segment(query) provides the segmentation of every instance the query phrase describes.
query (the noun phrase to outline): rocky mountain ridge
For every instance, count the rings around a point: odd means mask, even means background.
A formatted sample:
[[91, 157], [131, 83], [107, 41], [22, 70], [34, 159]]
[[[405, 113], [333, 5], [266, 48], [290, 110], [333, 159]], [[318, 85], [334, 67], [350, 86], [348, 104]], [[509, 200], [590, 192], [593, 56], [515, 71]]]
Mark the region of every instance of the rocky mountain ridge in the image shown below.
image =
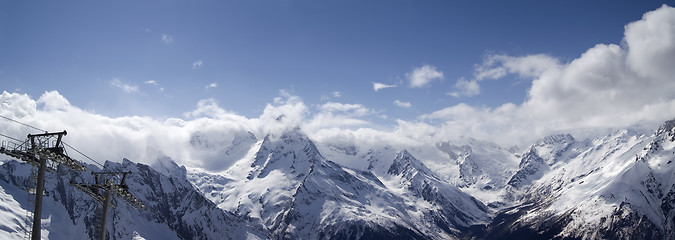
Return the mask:
[[[553, 135], [537, 141], [524, 151], [506, 150], [494, 144], [468, 139], [458, 142], [443, 142], [431, 147], [435, 155], [422, 152], [418, 148], [402, 149], [389, 146], [368, 148], [352, 145], [326, 145], [312, 141], [299, 128], [259, 140], [250, 133], [236, 134], [231, 142], [212, 144], [203, 137], [194, 137], [194, 145], [238, 157], [231, 167], [218, 174], [180, 167], [168, 157], [161, 157], [149, 166], [124, 159], [121, 163], [107, 162], [103, 169], [111, 171], [132, 171], [127, 183], [134, 194], [149, 207], [145, 210], [137, 210], [118, 201], [108, 228], [108, 239], [220, 239], [224, 238], [239, 239], [445, 239], [462, 238], [495, 239], [524, 238], [633, 238], [662, 239], [675, 237], [675, 121], [668, 121], [652, 134], [629, 130], [619, 130], [607, 136], [580, 141], [568, 134]], [[47, 177], [43, 235], [53, 239], [65, 239], [76, 234], [92, 237], [96, 234], [98, 203], [68, 184], [70, 180], [91, 181], [91, 175], [60, 169]], [[30, 208], [25, 190], [31, 166], [17, 161], [3, 161], [0, 167], [0, 199], [5, 207], [0, 209], [0, 238], [20, 238], [28, 228], [25, 211]], [[427, 156], [441, 156], [433, 160]]]

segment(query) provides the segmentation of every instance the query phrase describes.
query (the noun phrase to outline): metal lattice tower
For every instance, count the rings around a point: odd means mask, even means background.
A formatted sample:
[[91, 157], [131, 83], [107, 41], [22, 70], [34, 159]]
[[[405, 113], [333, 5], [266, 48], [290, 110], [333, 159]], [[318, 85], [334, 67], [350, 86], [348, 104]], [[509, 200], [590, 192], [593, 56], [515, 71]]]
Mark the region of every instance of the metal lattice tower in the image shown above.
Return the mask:
[[[27, 203], [28, 203], [26, 211], [26, 224], [30, 225], [34, 219], [35, 201], [36, 187], [37, 177], [38, 168], [33, 165], [30, 169], [30, 173], [29, 177], [25, 181], [25, 186], [27, 193]], [[25, 239], [30, 239], [32, 235], [31, 231], [25, 230], [26, 235]]]
[[86, 167], [81, 163], [69, 157], [66, 153], [61, 140], [68, 133], [64, 130], [63, 132], [58, 132], [50, 133], [46, 132], [41, 134], [28, 134], [27, 139], [21, 144], [9, 142], [0, 146], [0, 153], [22, 160], [38, 168], [35, 193], [35, 204], [32, 228], [31, 239], [41, 239], [41, 221], [42, 203], [44, 191], [45, 171], [56, 171], [58, 165], [64, 166], [76, 171], [86, 172]]
[[[93, 184], [77, 183], [71, 182], [70, 184], [74, 186], [78, 189], [87, 194], [103, 205], [102, 213], [100, 222], [99, 233], [99, 239], [104, 240], [106, 235], [106, 229], [108, 209], [110, 205], [111, 199], [113, 194], [122, 199], [136, 209], [144, 209], [145, 205], [142, 203], [128, 191], [128, 187], [125, 182], [127, 175], [132, 173], [130, 172], [121, 172], [110, 171], [106, 172], [93, 172], [95, 183]], [[118, 183], [115, 183], [114, 179], [120, 179]]]

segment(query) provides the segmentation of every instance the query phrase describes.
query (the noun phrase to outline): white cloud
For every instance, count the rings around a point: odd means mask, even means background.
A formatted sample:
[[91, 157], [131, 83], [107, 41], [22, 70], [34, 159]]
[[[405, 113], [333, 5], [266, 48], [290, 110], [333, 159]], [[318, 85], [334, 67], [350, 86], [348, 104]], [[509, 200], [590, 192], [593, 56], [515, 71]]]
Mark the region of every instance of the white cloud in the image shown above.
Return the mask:
[[198, 68], [196, 67], [201, 67], [203, 63], [203, 61], [201, 60], [196, 60], [198, 61], [193, 62], [192, 67], [194, 69]]
[[471, 80], [469, 81], [463, 78], [460, 78], [456, 83], [454, 87], [455, 87], [456, 91], [450, 92], [446, 94], [456, 97], [469, 96], [479, 95], [480, 91], [480, 87], [478, 84], [477, 80]]
[[562, 67], [557, 58], [541, 54], [529, 55], [520, 57], [516, 57], [505, 55], [489, 55], [485, 57], [482, 64], [475, 67], [474, 75], [472, 79], [468, 80], [465, 78], [458, 79], [454, 86], [454, 90], [447, 94], [455, 97], [474, 96], [480, 94], [480, 82], [487, 80], [495, 80], [503, 78], [510, 74], [514, 74], [523, 79], [532, 79], [542, 75], [548, 71], [556, 71]]
[[362, 118], [376, 113], [376, 111], [370, 109], [360, 104], [349, 104], [333, 102], [328, 102], [318, 107], [320, 111], [311, 116], [311, 118], [305, 121], [302, 126], [308, 132], [314, 132], [326, 128], [335, 128], [352, 127], [368, 125], [370, 122], [363, 119]]
[[308, 111], [306, 106], [299, 97], [292, 95], [283, 90], [279, 92], [281, 96], [274, 99], [274, 103], [270, 104], [267, 104], [260, 117], [254, 120], [258, 128], [259, 133], [278, 135], [285, 131], [302, 126], [303, 121]]
[[398, 85], [389, 85], [387, 84], [374, 82], [373, 85], [373, 89], [374, 91], [378, 91], [382, 89], [389, 88], [393, 88], [397, 86]]
[[[582, 135], [610, 128], [627, 127], [636, 124], [658, 124], [675, 116], [675, 81], [671, 80], [675, 73], [675, 26], [675, 9], [665, 6], [645, 14], [642, 20], [627, 24], [625, 32], [625, 46], [610, 44], [597, 44], [575, 59], [563, 64], [557, 59], [544, 55], [530, 55], [521, 57], [503, 56], [491, 56], [480, 66], [476, 68], [475, 79], [455, 86], [459, 89], [478, 89], [478, 82], [485, 79], [497, 79], [513, 73], [523, 78], [532, 80], [526, 101], [520, 105], [506, 104], [498, 108], [478, 108], [463, 104], [440, 110], [422, 117], [423, 120], [440, 121], [444, 124], [441, 129], [449, 134], [469, 135], [474, 137], [493, 138], [501, 143], [518, 142], [523, 143], [553, 132], [575, 132]], [[476, 86], [471, 86], [473, 80]]]
[[[153, 123], [150, 118], [138, 117], [111, 118], [84, 111], [71, 105], [66, 99], [57, 92], [45, 92], [37, 101], [26, 95], [3, 93], [0, 97], [0, 102], [11, 101], [12, 105], [0, 107], [0, 112], [4, 115], [49, 131], [57, 131], [68, 130], [68, 134], [64, 141], [77, 148], [84, 151], [89, 155], [100, 161], [115, 159], [119, 161], [122, 157], [126, 157], [139, 159], [141, 154], [145, 149], [146, 142], [137, 140], [147, 135], [147, 130]], [[14, 123], [0, 122], [1, 129], [10, 131], [12, 136], [23, 136], [35, 130], [19, 127], [13, 127]], [[21, 109], [30, 109], [28, 114], [22, 116], [15, 113], [22, 113]], [[78, 160], [84, 157], [72, 155]], [[51, 119], [48, 121], [41, 121], [41, 119]]]
[[[221, 150], [227, 148], [237, 133], [246, 136], [249, 131], [260, 138], [269, 133], [277, 133], [282, 130], [301, 125], [306, 109], [303, 103], [295, 96], [283, 95], [273, 104], [269, 104], [258, 118], [249, 118], [229, 112], [221, 108], [214, 99], [200, 100], [195, 110], [184, 114], [186, 119], [169, 118], [163, 119], [139, 116], [108, 117], [83, 110], [72, 105], [57, 91], [45, 93], [36, 100], [25, 94], [3, 92], [0, 96], [0, 114], [49, 131], [69, 131], [64, 141], [101, 163], [106, 160], [119, 161], [125, 158], [144, 163], [151, 163], [160, 155], [168, 155], [181, 164], [194, 167], [201, 167], [214, 171], [222, 170], [238, 159], [228, 159]], [[27, 134], [37, 131], [8, 121], [0, 121], [0, 128], [3, 134], [21, 139]], [[192, 145], [195, 136], [199, 136], [210, 144], [219, 144], [213, 149], [197, 148]], [[70, 157], [87, 162], [89, 161], [76, 153], [69, 151]]]
[[174, 42], [174, 40], [172, 36], [167, 34], [163, 33], [161, 37], [161, 40], [166, 44], [170, 44]]
[[209, 117], [216, 118], [223, 115], [228, 114], [225, 110], [221, 108], [215, 99], [211, 98], [207, 99], [203, 99], [197, 103], [197, 108], [191, 112], [187, 112], [183, 114], [186, 117], [190, 118], [205, 117]]
[[675, 61], [675, 39], [675, 15], [672, 8], [664, 4], [661, 8], [644, 14], [643, 19], [629, 24], [625, 28], [625, 41], [629, 48], [627, 55], [627, 61], [631, 69], [636, 72], [639, 76], [649, 80], [664, 81], [668, 79], [672, 79], [675, 74], [675, 68], [673, 64]]
[[531, 78], [538, 77], [546, 71], [560, 67], [560, 64], [558, 60], [552, 57], [542, 54], [538, 54], [534, 55], [529, 55], [521, 57], [515, 57], [504, 55], [488, 55], [484, 60], [482, 64], [476, 67], [474, 77], [476, 81], [480, 81], [488, 79], [499, 79], [504, 77], [508, 74], [516, 74], [523, 78]]
[[374, 112], [373, 110], [369, 109], [364, 106], [360, 104], [346, 104], [334, 102], [329, 102], [324, 104], [319, 107], [322, 111], [327, 112], [337, 112], [350, 113], [350, 115], [357, 116], [364, 116], [370, 114]]
[[338, 98], [342, 97], [342, 93], [338, 91], [333, 91], [335, 92], [330, 93], [330, 95], [324, 95], [320, 96], [320, 100], [323, 101], [328, 101], [332, 98]]
[[396, 105], [403, 108], [410, 108], [412, 106], [410, 102], [404, 102], [397, 100], [395, 100], [394, 103]]
[[131, 85], [123, 82], [117, 78], [113, 78], [113, 80], [109, 83], [113, 86], [122, 89], [124, 92], [129, 93], [138, 93], [139, 91], [139, 87], [136, 85]]
[[144, 82], [145, 84], [157, 86], [159, 84], [154, 80], [149, 80]]
[[215, 82], [211, 83], [205, 86], [206, 89], [213, 88], [215, 88], [219, 85]]
[[442, 72], [436, 70], [435, 66], [427, 65], [423, 65], [423, 66], [415, 69], [410, 73], [405, 74], [410, 83], [409, 87], [415, 88], [419, 88], [428, 86], [432, 80], [438, 79], [441, 80], [444, 78]]

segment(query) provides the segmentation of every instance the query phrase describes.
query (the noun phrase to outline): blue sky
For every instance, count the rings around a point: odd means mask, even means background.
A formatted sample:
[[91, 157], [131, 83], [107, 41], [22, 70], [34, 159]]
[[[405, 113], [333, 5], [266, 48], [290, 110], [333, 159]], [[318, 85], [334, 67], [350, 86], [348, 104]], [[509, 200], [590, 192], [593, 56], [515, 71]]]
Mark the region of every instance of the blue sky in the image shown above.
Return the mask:
[[[530, 80], [511, 76], [505, 81], [493, 81], [482, 85], [480, 94], [468, 97], [448, 96], [458, 78], [472, 78], [475, 68], [488, 54], [505, 54], [515, 56], [543, 53], [564, 60], [571, 60], [598, 43], [621, 43], [625, 24], [640, 19], [645, 12], [660, 7], [663, 1], [575, 1], [562, 3], [554, 1], [143, 1], [126, 1], [105, 3], [86, 1], [45, 2], [1, 1], [0, 6], [0, 80], [4, 91], [25, 93], [37, 97], [46, 91], [57, 90], [73, 104], [83, 109], [112, 116], [139, 115], [178, 117], [194, 108], [199, 99], [215, 98], [223, 109], [250, 117], [258, 116], [267, 104], [283, 90], [300, 97], [308, 105], [313, 106], [330, 101], [363, 105], [389, 117], [385, 122], [395, 119], [409, 119], [463, 102], [476, 106], [496, 107], [507, 102], [520, 103], [524, 101]], [[406, 74], [424, 65], [430, 65], [443, 74], [443, 79], [435, 79], [423, 88], [410, 88]], [[373, 91], [374, 82], [399, 86]], [[397, 100], [410, 103], [410, 108], [401, 108], [393, 103]], [[117, 87], [124, 85], [138, 88], [129, 92]]]
[[[188, 166], [222, 170], [236, 159], [226, 159], [219, 150], [226, 149], [237, 134], [253, 133], [259, 138], [300, 126], [319, 145], [352, 144], [363, 149], [390, 146], [428, 156], [439, 142], [463, 141], [466, 137], [494, 142], [504, 147], [525, 146], [549, 134], [570, 133], [579, 139], [598, 137], [621, 128], [654, 129], [664, 121], [675, 118], [675, 5], [673, 1], [390, 1], [118, 1], [114, 2], [68, 1], [33, 2], [0, 0], [0, 114], [51, 131], [68, 130], [68, 142], [99, 160], [113, 160], [127, 158], [149, 163], [163, 153]], [[19, 137], [31, 130], [9, 121], [0, 121], [0, 134]], [[190, 145], [195, 135], [218, 147], [204, 150]]]

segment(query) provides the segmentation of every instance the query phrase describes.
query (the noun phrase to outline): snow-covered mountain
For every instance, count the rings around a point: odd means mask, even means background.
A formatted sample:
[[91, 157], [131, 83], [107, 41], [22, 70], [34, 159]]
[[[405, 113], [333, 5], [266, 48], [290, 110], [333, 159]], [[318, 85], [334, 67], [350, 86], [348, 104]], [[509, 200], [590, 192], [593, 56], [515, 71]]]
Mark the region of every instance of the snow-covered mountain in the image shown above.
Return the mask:
[[493, 208], [499, 208], [505, 206], [504, 194], [504, 190], [509, 180], [518, 170], [518, 158], [513, 152], [506, 150], [491, 142], [481, 141], [469, 138], [465, 138], [458, 141], [452, 142], [445, 141], [437, 144], [437, 148], [444, 153], [450, 158], [450, 162], [444, 164], [453, 166], [453, 162], [459, 168], [455, 169], [438, 166], [438, 174], [445, 174], [447, 181], [453, 182], [465, 192], [480, 200], [487, 205]]
[[[267, 238], [262, 226], [252, 225], [247, 221], [221, 209], [201, 195], [186, 179], [185, 169], [179, 167], [166, 157], [157, 167], [162, 171], [157, 171], [147, 165], [139, 164], [124, 159], [122, 163], [106, 162], [104, 171], [130, 171], [131, 175], [127, 176], [126, 183], [137, 198], [146, 205], [146, 210], [138, 210], [114, 197], [109, 217], [107, 231], [109, 239], [244, 239], [248, 238], [259, 239]], [[70, 185], [70, 181], [93, 183], [92, 174], [73, 172], [65, 168], [59, 168], [57, 172], [47, 172], [45, 183], [46, 194], [43, 201], [43, 219], [42, 236], [51, 239], [71, 239], [84, 236], [91, 238], [98, 235], [98, 225], [101, 205], [89, 196]], [[28, 201], [29, 197], [26, 191], [31, 165], [15, 161], [5, 161], [0, 167], [0, 199], [3, 203], [0, 213], [0, 223], [4, 226], [0, 230], [0, 237], [7, 239], [24, 238], [32, 220], [27, 218], [26, 209], [33, 209]], [[94, 166], [89, 164], [88, 169], [99, 170]]]
[[510, 181], [511, 192], [516, 192], [515, 205], [500, 212], [479, 236], [485, 239], [534, 237], [538, 238], [629, 239], [675, 239], [673, 218], [674, 214], [673, 207], [675, 192], [675, 121], [668, 121], [652, 135], [645, 134], [639, 131], [621, 130], [605, 137], [579, 142], [568, 136], [553, 136], [537, 142], [523, 155], [519, 171]]
[[524, 153], [521, 156], [518, 170], [512, 176], [507, 183], [506, 189], [506, 198], [510, 200], [521, 199], [524, 190], [531, 186], [533, 182], [541, 178], [552, 169], [567, 163], [571, 159], [579, 155], [582, 151], [587, 149], [590, 145], [585, 142], [578, 142], [574, 137], [569, 134], [559, 134], [557, 135], [551, 135], [537, 141]]
[[403, 189], [408, 190], [412, 196], [423, 199], [427, 203], [432, 204], [435, 211], [430, 212], [433, 220], [438, 226], [445, 227], [453, 227], [452, 229], [443, 229], [451, 233], [458, 228], [465, 228], [477, 223], [484, 222], [488, 220], [487, 208], [481, 202], [474, 198], [467, 195], [457, 188], [440, 179], [427, 167], [404, 149], [396, 158], [388, 171], [388, 174], [397, 176], [396, 180]]
[[251, 218], [265, 225], [275, 238], [302, 239], [386, 238], [421, 239], [442, 239], [457, 236], [457, 230], [488, 219], [486, 210], [482, 203], [437, 178], [420, 162], [404, 150], [398, 155], [389, 169], [389, 175], [377, 176], [373, 172], [352, 169], [325, 159], [311, 140], [298, 128], [278, 136], [268, 136], [249, 152], [250, 158], [244, 158], [227, 171], [225, 178], [214, 183], [207, 181], [195, 182], [201, 191], [220, 207], [246, 218]]
[[[603, 137], [580, 140], [566, 133], [542, 138], [523, 150], [505, 149], [493, 143], [466, 138], [419, 147], [364, 146], [348, 143], [315, 143], [298, 128], [259, 139], [249, 132], [232, 133], [232, 140], [216, 143], [203, 133], [191, 137], [191, 147], [220, 155], [228, 166], [212, 172], [181, 167], [168, 157], [161, 157], [148, 166], [124, 159], [121, 163], [106, 162], [104, 170], [133, 172], [126, 181], [130, 189], [148, 208], [139, 211], [121, 201], [117, 201], [108, 227], [109, 239], [421, 239], [475, 238], [479, 239], [620, 238], [675, 239], [675, 120], [667, 122], [653, 134], [638, 130], [620, 130]], [[91, 174], [60, 169], [47, 175], [43, 220], [43, 235], [51, 239], [70, 239], [74, 236], [95, 236], [100, 205], [92, 199], [69, 185], [69, 181], [92, 182]], [[20, 162], [7, 160], [0, 167], [0, 239], [22, 238], [29, 227], [25, 211], [30, 208], [26, 191], [31, 166]]]
[[191, 151], [194, 156], [190, 157], [203, 159], [204, 168], [210, 169], [214, 171], [219, 171], [224, 169], [243, 157], [257, 140], [256, 136], [251, 131], [235, 131], [232, 133], [223, 133], [219, 131], [196, 131], [190, 136], [189, 145], [195, 151]]

